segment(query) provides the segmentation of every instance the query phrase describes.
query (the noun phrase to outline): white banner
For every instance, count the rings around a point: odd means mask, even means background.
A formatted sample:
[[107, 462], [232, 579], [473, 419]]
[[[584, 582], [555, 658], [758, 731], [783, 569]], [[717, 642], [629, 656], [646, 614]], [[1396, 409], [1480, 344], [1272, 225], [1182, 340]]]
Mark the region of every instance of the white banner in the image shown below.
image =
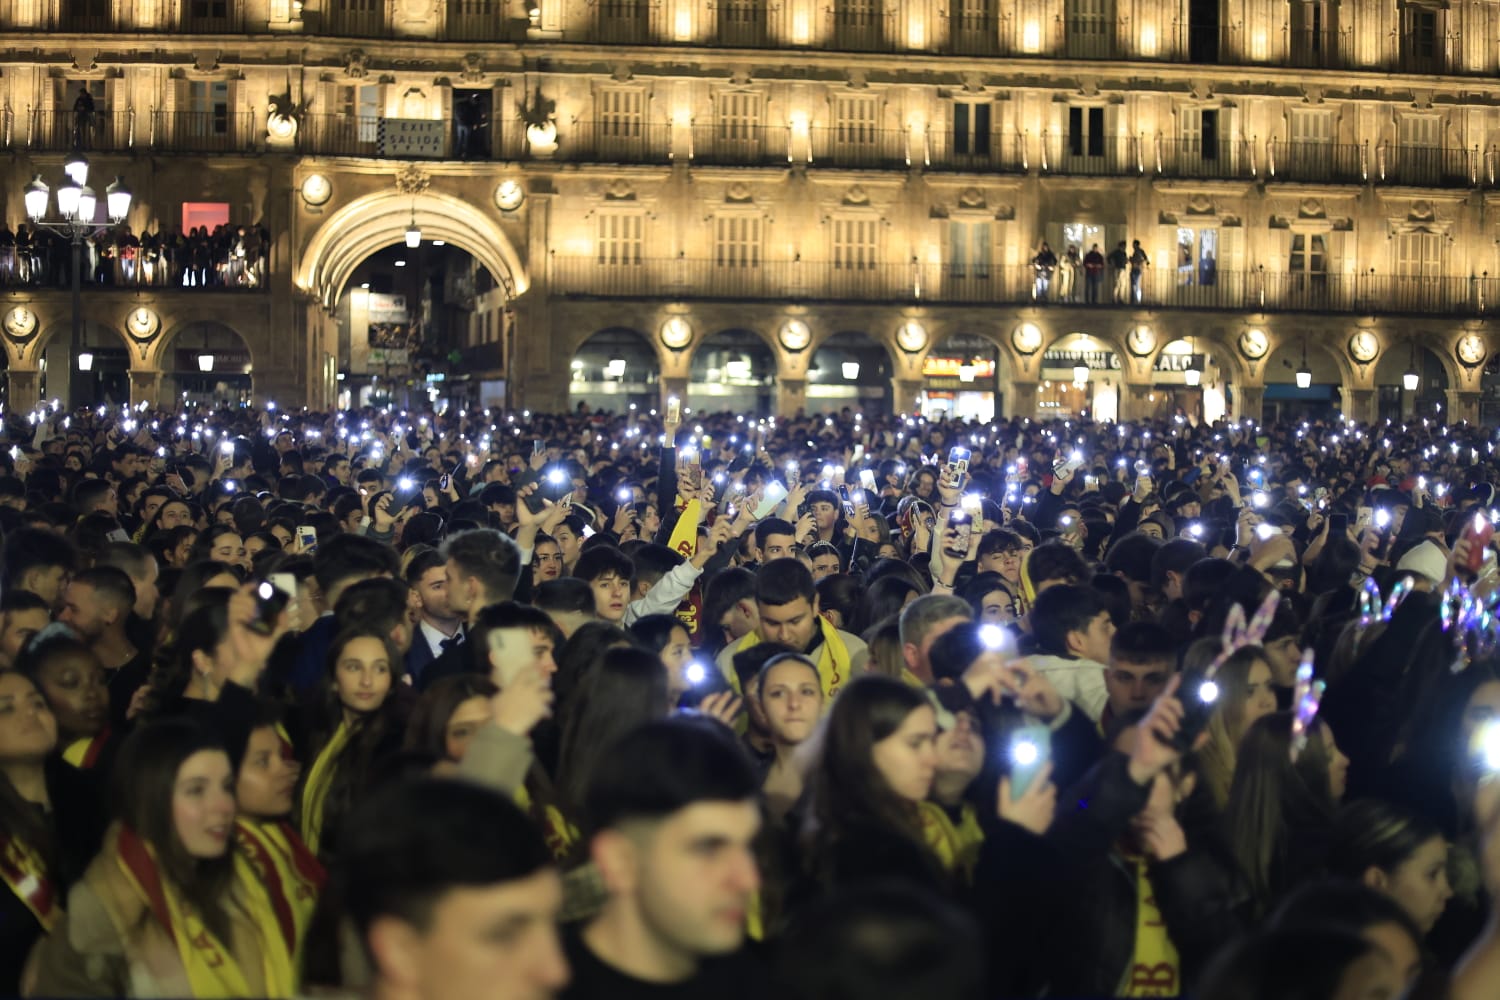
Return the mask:
[[439, 120], [415, 120], [382, 118], [379, 123], [378, 138], [380, 155], [395, 157], [415, 157], [444, 158], [447, 132], [447, 122]]

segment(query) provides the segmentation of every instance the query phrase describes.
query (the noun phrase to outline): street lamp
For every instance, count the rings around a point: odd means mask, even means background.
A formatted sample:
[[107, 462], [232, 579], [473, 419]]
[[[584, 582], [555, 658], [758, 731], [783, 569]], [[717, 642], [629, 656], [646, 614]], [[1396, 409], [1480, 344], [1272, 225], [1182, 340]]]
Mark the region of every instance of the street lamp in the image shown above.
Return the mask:
[[1312, 374], [1308, 365], [1306, 355], [1306, 340], [1304, 339], [1302, 346], [1302, 357], [1301, 364], [1295, 373], [1296, 386], [1300, 389], [1306, 389], [1310, 388], [1312, 380]]
[[1409, 392], [1416, 392], [1420, 383], [1420, 375], [1416, 367], [1415, 348], [1415, 342], [1412, 340], [1409, 366], [1408, 370], [1404, 373], [1402, 379], [1404, 389]]
[[1194, 351], [1195, 346], [1192, 338], [1189, 340], [1189, 358], [1187, 367], [1184, 371], [1184, 382], [1189, 387], [1197, 387], [1201, 384], [1202, 371], [1199, 369]]
[[405, 246], [409, 248], [416, 248], [420, 245], [421, 239], [421, 232], [415, 219], [414, 210], [414, 206], [409, 224], [404, 234], [405, 242]]
[[202, 353], [197, 356], [197, 362], [198, 368], [201, 373], [209, 373], [213, 371], [216, 356], [212, 353]]
[[[38, 173], [23, 190], [23, 202], [33, 230], [45, 230], [67, 237], [71, 246], [72, 277], [71, 288], [72, 307], [70, 352], [75, 359], [77, 372], [88, 373], [92, 371], [94, 355], [84, 350], [83, 321], [81, 303], [82, 250], [84, 243], [122, 223], [128, 215], [132, 196], [122, 177], [118, 177], [104, 190], [108, 223], [95, 223], [98, 198], [93, 189], [87, 186], [89, 164], [85, 157], [76, 152], [65, 162], [63, 169], [66, 180], [59, 184], [55, 196], [59, 219], [46, 220], [51, 190]], [[83, 379], [70, 376], [69, 405], [76, 408], [83, 402]]]

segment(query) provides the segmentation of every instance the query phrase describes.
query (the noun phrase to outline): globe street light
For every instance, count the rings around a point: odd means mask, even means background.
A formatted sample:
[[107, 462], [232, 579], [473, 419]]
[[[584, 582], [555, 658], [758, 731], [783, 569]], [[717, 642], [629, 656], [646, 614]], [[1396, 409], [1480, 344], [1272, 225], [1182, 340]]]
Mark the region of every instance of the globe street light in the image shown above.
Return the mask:
[[82, 249], [85, 242], [112, 229], [122, 223], [128, 215], [133, 196], [120, 176], [105, 188], [105, 204], [108, 222], [95, 222], [98, 203], [97, 195], [87, 184], [89, 165], [85, 157], [75, 152], [64, 165], [63, 170], [66, 179], [58, 185], [55, 196], [59, 219], [46, 219], [53, 192], [38, 172], [22, 192], [27, 215], [34, 230], [45, 230], [67, 237], [71, 245], [72, 275], [71, 293], [72, 305], [70, 352], [75, 361], [75, 371], [69, 374], [69, 405], [75, 408], [83, 403], [84, 380], [77, 373], [92, 373], [94, 356], [84, 350], [83, 321], [81, 303]]

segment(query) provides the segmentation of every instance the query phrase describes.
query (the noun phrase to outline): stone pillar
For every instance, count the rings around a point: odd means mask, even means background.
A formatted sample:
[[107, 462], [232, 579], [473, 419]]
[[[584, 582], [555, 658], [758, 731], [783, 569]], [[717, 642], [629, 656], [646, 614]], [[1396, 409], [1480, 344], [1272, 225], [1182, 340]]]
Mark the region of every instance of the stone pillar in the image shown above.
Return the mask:
[[892, 383], [894, 413], [898, 416], [910, 415], [915, 411], [918, 397], [923, 388], [923, 382], [919, 379], [913, 380], [909, 379], [893, 378]]
[[689, 378], [681, 376], [673, 377], [664, 375], [660, 380], [660, 398], [658, 406], [661, 412], [665, 413], [669, 398], [675, 397], [681, 401], [683, 405], [687, 406], [687, 395]]
[[1263, 386], [1254, 386], [1236, 385], [1234, 395], [1235, 405], [1234, 409], [1236, 418], [1242, 420], [1248, 419], [1258, 424], [1262, 421], [1263, 417], [1264, 396], [1265, 390]]
[[1038, 385], [1034, 382], [1015, 382], [1011, 388], [1011, 393], [1006, 406], [1007, 416], [1011, 418], [1035, 418], [1037, 405]]
[[1374, 423], [1378, 406], [1376, 391], [1372, 389], [1351, 389], [1345, 391], [1346, 416], [1361, 423]]
[[40, 401], [40, 371], [35, 369], [27, 370], [9, 369], [8, 374], [8, 405], [11, 413], [23, 414], [32, 411]]
[[1120, 386], [1119, 417], [1120, 422], [1129, 422], [1143, 420], [1150, 414], [1151, 404], [1148, 398], [1153, 386], [1147, 384], [1136, 384], [1125, 382]]
[[806, 406], [806, 379], [796, 379], [778, 378], [777, 383], [777, 392], [776, 409], [777, 415], [783, 418], [790, 418]]
[[1465, 420], [1472, 424], [1477, 424], [1479, 420], [1479, 409], [1481, 394], [1476, 392], [1449, 389], [1446, 393], [1447, 397], [1447, 410], [1446, 417], [1449, 424]]
[[130, 403], [134, 405], [145, 402], [154, 409], [160, 401], [160, 393], [163, 374], [160, 370], [133, 369], [129, 372], [130, 394]]

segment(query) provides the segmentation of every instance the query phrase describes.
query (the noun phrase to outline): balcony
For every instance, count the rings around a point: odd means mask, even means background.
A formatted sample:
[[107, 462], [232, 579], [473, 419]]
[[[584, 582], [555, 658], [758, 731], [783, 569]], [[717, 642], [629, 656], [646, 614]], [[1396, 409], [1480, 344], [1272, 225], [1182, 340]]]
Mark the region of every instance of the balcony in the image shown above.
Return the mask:
[[1355, 66], [1353, 28], [1341, 31], [1287, 28], [1287, 64], [1292, 67], [1306, 69], [1338, 69]]
[[911, 133], [906, 130], [878, 129], [855, 125], [815, 127], [810, 130], [811, 163], [825, 166], [878, 169], [907, 169], [911, 163]]
[[1318, 183], [1364, 183], [1369, 176], [1368, 147], [1360, 144], [1342, 144], [1313, 141], [1280, 141], [1272, 139], [1267, 142], [1267, 165], [1269, 178], [1277, 180]]
[[505, 41], [524, 39], [526, 21], [511, 19], [504, 16], [502, 5], [492, 0], [449, 0], [445, 39], [452, 41]]
[[1424, 187], [1470, 187], [1478, 184], [1481, 157], [1478, 150], [1414, 146], [1401, 147], [1382, 144], [1376, 150], [1376, 170], [1374, 179], [1377, 183]]
[[919, 263], [872, 263], [861, 266], [796, 259], [731, 266], [707, 259], [649, 258], [632, 265], [605, 265], [594, 257], [550, 256], [551, 285], [562, 295], [596, 298], [910, 302], [1121, 309], [1153, 308], [1234, 311], [1368, 314], [1437, 313], [1475, 316], [1500, 314], [1500, 279], [1487, 277], [1413, 277], [1373, 274], [1274, 274], [1263, 269], [1207, 272], [1148, 269], [1143, 276], [1140, 303], [1111, 303], [1111, 276], [1101, 280], [1097, 304], [1087, 302], [1087, 286], [1080, 273], [1073, 298], [1063, 303], [1039, 289], [1036, 270], [1029, 265], [952, 267]]
[[177, 152], [252, 153], [260, 146], [254, 128], [256, 115], [251, 112], [232, 112], [215, 110], [211, 111], [152, 111], [150, 143], [153, 149]]
[[694, 124], [691, 128], [691, 141], [690, 157], [695, 164], [722, 166], [764, 166], [786, 164], [789, 158], [788, 144], [790, 131], [788, 127], [726, 121], [704, 125]]
[[1201, 139], [1189, 138], [1169, 139], [1148, 140], [1148, 148], [1154, 150], [1154, 161], [1148, 157], [1147, 168], [1164, 177], [1188, 179], [1246, 179], [1254, 177], [1256, 173], [1252, 148], [1246, 141], [1224, 139], [1206, 142]]
[[1138, 175], [1145, 172], [1146, 166], [1139, 143], [1134, 137], [1113, 135], [1072, 135], [1043, 133], [1044, 159], [1041, 166], [1043, 172], [1080, 176], [1113, 176]]
[[895, 52], [898, 48], [895, 41], [894, 14], [874, 5], [862, 5], [827, 10], [832, 48], [842, 51], [863, 52]]
[[77, 149], [88, 152], [124, 152], [135, 146], [137, 139], [135, 132], [136, 116], [132, 110], [110, 112], [97, 110], [90, 116], [79, 117], [70, 109], [35, 109], [29, 113], [26, 135], [21, 140], [32, 150], [50, 152], [65, 152]]
[[716, 0], [709, 5], [709, 9], [715, 16], [715, 43], [721, 46], [740, 48], [763, 48], [772, 44], [770, 28], [770, 13], [764, 3], [757, 0]]
[[591, 162], [633, 164], [668, 164], [671, 159], [671, 125], [667, 123], [648, 123], [632, 120], [611, 119], [602, 121], [575, 121], [559, 131], [557, 159], [575, 162]]
[[607, 44], [633, 45], [652, 44], [659, 40], [664, 41], [672, 36], [665, 29], [663, 9], [661, 3], [648, 0], [601, 0], [592, 5], [594, 14], [592, 41]]
[[943, 16], [947, 26], [946, 35], [941, 44], [941, 50], [946, 54], [976, 57], [991, 57], [1011, 54], [1009, 46], [1002, 40], [1008, 38], [1011, 27], [1011, 20], [994, 14], [954, 14]]
[[990, 132], [978, 136], [968, 135], [961, 144], [950, 130], [929, 130], [926, 134], [925, 166], [932, 171], [1024, 173], [1028, 168], [1026, 137], [1020, 133]]

